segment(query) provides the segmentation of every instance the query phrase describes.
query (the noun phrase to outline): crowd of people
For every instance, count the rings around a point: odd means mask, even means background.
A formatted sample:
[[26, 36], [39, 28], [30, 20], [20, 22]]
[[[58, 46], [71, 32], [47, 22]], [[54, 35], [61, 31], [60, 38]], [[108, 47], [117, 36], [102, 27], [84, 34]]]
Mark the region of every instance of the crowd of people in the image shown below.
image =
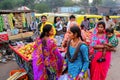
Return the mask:
[[[57, 45], [55, 44], [57, 43], [54, 37], [57, 31], [61, 30], [62, 29], [61, 24], [60, 17], [56, 18], [57, 20], [56, 24], [54, 24], [54, 25], [48, 22], [47, 23], [47, 18], [45, 15], [41, 16], [41, 24], [40, 22], [36, 30], [40, 32], [40, 35], [36, 38], [34, 48], [35, 49], [32, 55], [33, 55], [33, 64], [34, 80], [86, 80], [86, 75], [88, 74], [90, 80], [105, 80], [107, 75], [111, 60], [111, 55], [112, 51], [116, 51], [116, 49], [115, 49], [118, 44], [118, 40], [115, 34], [114, 33], [114, 28], [113, 30], [114, 24], [113, 22], [109, 20], [109, 16], [105, 16], [107, 17], [105, 19], [101, 19], [96, 23], [90, 23], [93, 22], [92, 19], [89, 19], [89, 21], [85, 15], [84, 20], [81, 24], [78, 24], [76, 21], [76, 17], [73, 15], [70, 16], [66, 27], [67, 29], [65, 34], [64, 35], [64, 39], [62, 42], [62, 43], [61, 47], [65, 49], [66, 53], [65, 52], [65, 56], [62, 56], [58, 49]], [[92, 28], [94, 28], [93, 32], [91, 34], [88, 30]], [[61, 76], [65, 76], [63, 75], [67, 74], [67, 79], [63, 79], [66, 77], [61, 78]], [[56, 28], [53, 26], [57, 26]]]

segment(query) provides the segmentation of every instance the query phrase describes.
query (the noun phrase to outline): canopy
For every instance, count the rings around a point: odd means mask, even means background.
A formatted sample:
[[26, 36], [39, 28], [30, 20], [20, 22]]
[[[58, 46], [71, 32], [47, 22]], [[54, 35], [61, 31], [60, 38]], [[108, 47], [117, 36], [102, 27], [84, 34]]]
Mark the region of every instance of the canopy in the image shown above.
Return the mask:
[[17, 9], [19, 10], [29, 10], [31, 9], [25, 6], [22, 6]]

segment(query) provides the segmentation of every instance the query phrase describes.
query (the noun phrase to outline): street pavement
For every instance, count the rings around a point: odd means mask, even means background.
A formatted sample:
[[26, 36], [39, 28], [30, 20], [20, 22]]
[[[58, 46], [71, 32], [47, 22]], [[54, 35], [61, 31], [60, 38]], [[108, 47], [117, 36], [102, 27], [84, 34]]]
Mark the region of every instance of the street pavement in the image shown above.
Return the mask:
[[116, 52], [113, 52], [112, 55], [111, 65], [109, 70], [108, 75], [106, 80], [120, 80], [120, 37], [119, 40], [119, 46], [118, 44]]
[[9, 74], [11, 70], [14, 70], [19, 69], [19, 68], [16, 62], [14, 61], [9, 61], [5, 64], [6, 63], [0, 63], [0, 80], [7, 80], [8, 77], [9, 79]]
[[[112, 57], [111, 64], [108, 74], [107, 79], [105, 80], [120, 80], [120, 68], [119, 70], [120, 66], [120, 44], [119, 44], [117, 48], [117, 51], [112, 53]], [[8, 61], [6, 64], [2, 63], [0, 63], [0, 80], [7, 80], [8, 77], [9, 79], [9, 74], [11, 70], [19, 69], [19, 68], [16, 62], [14, 61]], [[119, 41], [120, 42], [120, 38]]]

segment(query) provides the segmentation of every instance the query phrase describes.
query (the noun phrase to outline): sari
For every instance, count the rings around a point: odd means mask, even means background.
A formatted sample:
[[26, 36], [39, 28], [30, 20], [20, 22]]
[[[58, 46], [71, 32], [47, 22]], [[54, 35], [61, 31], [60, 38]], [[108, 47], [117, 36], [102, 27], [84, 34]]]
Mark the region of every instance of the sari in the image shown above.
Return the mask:
[[[63, 66], [63, 59], [59, 52], [55, 43], [53, 39], [47, 39], [46, 41], [46, 45], [47, 46], [43, 47], [42, 41], [41, 39], [37, 39], [36, 42], [35, 47], [34, 45], [35, 49], [33, 53], [33, 66], [34, 80], [57, 80], [57, 78], [61, 75]], [[45, 60], [47, 61], [49, 65], [46, 66], [44, 62]], [[48, 56], [43, 55], [45, 54], [48, 54]]]
[[97, 61], [100, 57], [101, 59], [101, 57], [103, 53], [102, 51], [95, 50], [94, 51], [93, 46], [97, 45], [101, 45], [105, 42], [109, 42], [108, 41], [106, 37], [106, 33], [105, 35], [104, 33], [102, 37], [98, 37], [97, 34], [97, 28], [96, 27], [94, 31], [93, 32], [93, 33], [91, 37], [90, 52], [93, 56], [94, 55], [94, 57], [92, 59], [90, 66], [90, 73], [91, 77], [90, 75], [91, 79], [92, 80], [105, 80], [107, 75], [108, 70], [110, 65], [111, 57], [111, 52], [110, 51], [106, 51], [106, 53], [105, 57], [106, 61], [101, 63], [98, 63]]

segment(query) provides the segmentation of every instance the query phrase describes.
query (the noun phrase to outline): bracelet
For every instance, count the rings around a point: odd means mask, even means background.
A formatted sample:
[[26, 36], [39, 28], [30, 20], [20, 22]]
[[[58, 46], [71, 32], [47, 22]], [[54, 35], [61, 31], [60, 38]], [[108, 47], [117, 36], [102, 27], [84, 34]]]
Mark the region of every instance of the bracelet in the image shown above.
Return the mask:
[[84, 72], [80, 72], [79, 77], [83, 78], [84, 74]]
[[84, 72], [83, 68], [81, 71], [82, 72]]

